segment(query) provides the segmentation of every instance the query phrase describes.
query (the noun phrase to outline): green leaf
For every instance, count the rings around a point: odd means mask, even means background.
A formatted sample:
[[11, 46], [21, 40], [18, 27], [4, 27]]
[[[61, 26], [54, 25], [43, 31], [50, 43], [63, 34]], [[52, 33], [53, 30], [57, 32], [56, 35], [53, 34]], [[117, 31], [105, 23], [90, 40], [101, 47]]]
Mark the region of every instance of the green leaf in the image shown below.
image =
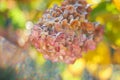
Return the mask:
[[109, 2], [101, 2], [97, 7], [93, 9], [93, 10], [90, 14], [90, 20], [94, 21], [97, 16], [101, 14], [103, 14], [107, 12], [106, 7], [108, 3]]
[[24, 13], [18, 8], [13, 8], [15, 9], [10, 10], [8, 14], [10, 15], [8, 15], [11, 19], [12, 21], [12, 25], [13, 24], [15, 29], [20, 28], [25, 28], [25, 24], [26, 20]]
[[5, 20], [4, 16], [0, 15], [0, 27], [4, 27], [5, 24]]
[[96, 17], [99, 16], [106, 14], [110, 15], [109, 14], [109, 13], [112, 14], [119, 14], [119, 11], [118, 11], [113, 3], [109, 1], [105, 1], [103, 2], [102, 2], [95, 8], [93, 10], [90, 14], [90, 20], [95, 21]]

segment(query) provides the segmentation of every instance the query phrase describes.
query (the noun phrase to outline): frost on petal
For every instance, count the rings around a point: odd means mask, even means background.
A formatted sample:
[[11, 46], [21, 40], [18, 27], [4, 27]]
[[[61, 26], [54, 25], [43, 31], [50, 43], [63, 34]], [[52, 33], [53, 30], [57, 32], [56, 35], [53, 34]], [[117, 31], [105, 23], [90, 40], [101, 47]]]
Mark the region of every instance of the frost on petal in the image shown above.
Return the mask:
[[64, 0], [62, 3], [62, 5], [60, 7], [56, 5], [52, 8], [47, 10], [46, 11], [38, 22], [38, 23], [33, 26], [35, 27], [32, 27], [31, 35], [30, 36], [30, 40], [31, 42], [39, 52], [41, 52], [45, 58], [46, 59], [50, 60], [53, 62], [60, 62], [58, 61], [64, 62], [70, 64], [70, 63], [74, 63], [76, 59], [82, 57], [82, 52], [95, 49], [97, 44], [102, 38], [102, 36], [104, 32], [104, 30], [101, 25], [95, 22], [90, 22], [87, 17], [88, 17], [92, 9], [90, 8], [89, 4], [87, 4], [85, 0]]

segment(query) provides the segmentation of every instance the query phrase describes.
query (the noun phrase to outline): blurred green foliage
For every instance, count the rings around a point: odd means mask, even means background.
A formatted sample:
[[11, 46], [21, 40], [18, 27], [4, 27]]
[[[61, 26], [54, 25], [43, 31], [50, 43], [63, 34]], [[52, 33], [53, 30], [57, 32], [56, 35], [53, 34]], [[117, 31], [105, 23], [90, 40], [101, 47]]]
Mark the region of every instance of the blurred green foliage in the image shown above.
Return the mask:
[[28, 20], [35, 21], [35, 20], [37, 21], [38, 19], [42, 14], [45, 10], [55, 3], [58, 5], [59, 5], [62, 0], [34, 0], [36, 1], [28, 0], [11, 0], [9, 1], [5, 0], [1, 0], [0, 3], [0, 26], [5, 27], [9, 26], [5, 24], [7, 24], [7, 22], [8, 20], [10, 25], [11, 24], [14, 28], [15, 29], [20, 29], [18, 28], [23, 29], [25, 28], [25, 24]]
[[105, 2], [101, 2], [101, 3], [96, 6], [98, 7], [95, 7], [91, 13], [90, 19], [93, 21], [98, 21], [102, 24], [105, 25], [105, 35], [104, 36], [108, 43], [109, 42], [111, 44], [113, 44], [120, 47], [120, 34], [119, 36], [120, 32], [120, 11], [117, 9], [115, 4], [111, 1], [103, 1]]

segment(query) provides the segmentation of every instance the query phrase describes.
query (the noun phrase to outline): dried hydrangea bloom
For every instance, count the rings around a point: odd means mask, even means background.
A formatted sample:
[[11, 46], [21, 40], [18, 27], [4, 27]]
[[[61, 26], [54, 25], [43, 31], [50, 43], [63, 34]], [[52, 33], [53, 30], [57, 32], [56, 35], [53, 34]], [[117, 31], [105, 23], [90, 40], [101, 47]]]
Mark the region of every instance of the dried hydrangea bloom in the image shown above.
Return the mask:
[[83, 51], [94, 50], [95, 48], [97, 43], [101, 40], [103, 32], [103, 28], [97, 23], [88, 21], [88, 17], [90, 12], [91, 12], [91, 9], [89, 4], [87, 4], [85, 0], [67, 0], [63, 1], [61, 6], [59, 8], [56, 4], [53, 8], [46, 10], [42, 17], [37, 24], [36, 23], [32, 29], [32, 33], [30, 37], [30, 40], [37, 50], [42, 53], [45, 58], [54, 62], [63, 61], [61, 62], [70, 63], [74, 63], [74, 62], [76, 59], [81, 57], [83, 55], [81, 54]]

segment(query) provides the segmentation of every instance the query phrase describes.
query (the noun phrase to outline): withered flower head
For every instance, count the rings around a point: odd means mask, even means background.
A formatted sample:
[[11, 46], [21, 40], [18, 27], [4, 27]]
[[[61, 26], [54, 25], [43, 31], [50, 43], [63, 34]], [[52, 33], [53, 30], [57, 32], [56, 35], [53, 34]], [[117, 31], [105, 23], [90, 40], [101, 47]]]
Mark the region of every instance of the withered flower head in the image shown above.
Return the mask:
[[103, 32], [103, 28], [98, 23], [94, 22], [90, 22], [87, 17], [88, 17], [92, 9], [91, 9], [89, 4], [87, 4], [85, 0], [67, 0], [63, 1], [61, 6], [59, 7], [55, 5], [53, 8], [46, 10], [42, 17], [37, 24], [36, 23], [32, 29], [32, 32], [30, 38], [30, 40], [37, 50], [42, 53], [45, 58], [54, 62], [63, 61], [61, 62], [70, 63], [74, 63], [74, 61], [82, 56], [82, 54], [81, 53], [90, 49], [90, 50], [94, 50], [96, 46], [97, 43], [101, 40]]

